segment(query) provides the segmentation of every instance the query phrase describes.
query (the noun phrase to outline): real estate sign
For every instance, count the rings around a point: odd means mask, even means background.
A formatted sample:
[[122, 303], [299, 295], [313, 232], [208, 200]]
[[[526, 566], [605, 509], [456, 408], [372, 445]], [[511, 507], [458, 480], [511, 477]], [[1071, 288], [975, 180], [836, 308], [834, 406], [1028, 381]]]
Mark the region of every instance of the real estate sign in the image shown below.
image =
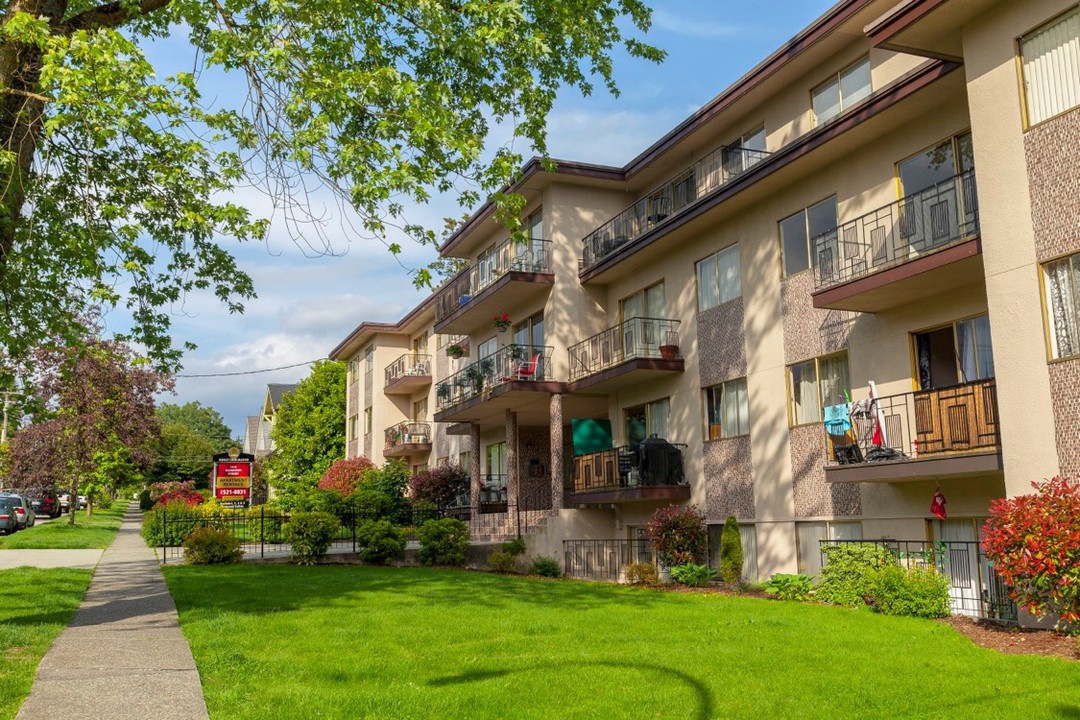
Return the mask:
[[223, 504], [228, 507], [247, 507], [251, 498], [253, 455], [235, 452], [231, 453], [224, 453], [214, 456], [214, 496]]

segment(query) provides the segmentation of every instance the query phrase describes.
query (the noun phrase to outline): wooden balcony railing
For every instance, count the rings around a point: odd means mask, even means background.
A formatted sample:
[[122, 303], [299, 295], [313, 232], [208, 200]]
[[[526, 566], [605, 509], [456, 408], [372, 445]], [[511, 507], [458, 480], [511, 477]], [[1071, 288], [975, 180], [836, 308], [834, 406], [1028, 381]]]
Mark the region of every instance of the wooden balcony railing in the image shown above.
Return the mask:
[[683, 453], [687, 446], [683, 444], [672, 444], [661, 438], [650, 438], [637, 446], [622, 446], [573, 457], [572, 492], [581, 492], [610, 489], [680, 485], [687, 485], [683, 464]]

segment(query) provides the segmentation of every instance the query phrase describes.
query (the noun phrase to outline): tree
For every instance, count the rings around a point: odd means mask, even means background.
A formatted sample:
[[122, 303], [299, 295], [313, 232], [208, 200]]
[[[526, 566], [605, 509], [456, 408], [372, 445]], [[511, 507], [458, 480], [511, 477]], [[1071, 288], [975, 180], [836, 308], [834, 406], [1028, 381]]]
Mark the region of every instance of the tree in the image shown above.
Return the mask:
[[[658, 62], [663, 54], [629, 33], [645, 32], [652, 18], [641, 0], [389, 1], [313, 0], [271, 3], [264, 0], [8, 0], [0, 36], [0, 344], [15, 360], [25, 360], [33, 347], [50, 334], [74, 335], [76, 316], [92, 306], [127, 306], [134, 319], [131, 336], [163, 368], [174, 368], [181, 357], [169, 334], [169, 306], [195, 290], [210, 290], [233, 312], [255, 294], [252, 283], [220, 243], [224, 237], [248, 242], [264, 238], [268, 224], [228, 198], [233, 188], [255, 186], [268, 193], [297, 241], [326, 252], [322, 215], [307, 211], [307, 192], [328, 191], [355, 216], [357, 234], [383, 241], [393, 253], [402, 248], [387, 235], [393, 229], [424, 242], [435, 242], [435, 233], [407, 222], [405, 204], [426, 202], [433, 192], [457, 192], [464, 207], [493, 195], [501, 218], [520, 238], [522, 198], [500, 192], [522, 164], [513, 140], [544, 156], [546, 120], [560, 86], [590, 93], [595, 80], [614, 93], [613, 50]], [[164, 39], [191, 47], [182, 71], [169, 76], [147, 60], [146, 46]], [[496, 123], [513, 137], [491, 154], [485, 146]], [[222, 80], [237, 88], [229, 104], [212, 106]]]
[[162, 426], [159, 439], [155, 444], [157, 459], [149, 477], [152, 482], [173, 482], [189, 480], [195, 481], [197, 487], [205, 488], [209, 486], [209, 477], [213, 469], [213, 455], [221, 451], [211, 440], [186, 425], [176, 422], [171, 422]]
[[234, 445], [243, 444], [238, 440], [232, 438], [230, 429], [219, 412], [213, 408], [204, 406], [198, 400], [180, 405], [169, 403], [163, 403], [157, 406], [156, 415], [163, 428], [167, 427], [171, 424], [178, 424], [186, 427], [211, 443], [216, 453], [224, 452]]
[[269, 482], [283, 500], [288, 503], [288, 497], [313, 490], [334, 461], [343, 457], [345, 452], [345, 406], [346, 366], [341, 362], [321, 361], [314, 364], [310, 375], [291, 392], [285, 395], [277, 411], [271, 433], [277, 449], [268, 459]]
[[739, 582], [742, 578], [743, 554], [738, 522], [734, 516], [728, 516], [721, 532], [720, 549], [720, 574], [723, 581], [729, 583]]

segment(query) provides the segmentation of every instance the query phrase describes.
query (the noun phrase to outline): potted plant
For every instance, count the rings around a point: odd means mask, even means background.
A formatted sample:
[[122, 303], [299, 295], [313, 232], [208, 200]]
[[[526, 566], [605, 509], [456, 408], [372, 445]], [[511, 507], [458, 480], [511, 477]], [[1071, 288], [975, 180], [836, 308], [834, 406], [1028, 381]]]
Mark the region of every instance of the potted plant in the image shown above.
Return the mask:
[[451, 395], [451, 386], [447, 383], [441, 383], [436, 387], [437, 398], [444, 403], [448, 401]]
[[453, 343], [446, 348], [447, 355], [452, 358], [459, 359], [467, 354], [467, 348], [458, 343]]
[[475, 364], [468, 367], [465, 372], [465, 378], [474, 388], [476, 392], [483, 391], [484, 377], [479, 366]]
[[666, 360], [673, 360], [677, 358], [679, 350], [678, 332], [668, 331], [666, 334], [665, 344], [659, 346], [659, 350], [662, 358]]
[[493, 316], [493, 324], [499, 332], [505, 332], [512, 324], [508, 314], [504, 312], [500, 315]]

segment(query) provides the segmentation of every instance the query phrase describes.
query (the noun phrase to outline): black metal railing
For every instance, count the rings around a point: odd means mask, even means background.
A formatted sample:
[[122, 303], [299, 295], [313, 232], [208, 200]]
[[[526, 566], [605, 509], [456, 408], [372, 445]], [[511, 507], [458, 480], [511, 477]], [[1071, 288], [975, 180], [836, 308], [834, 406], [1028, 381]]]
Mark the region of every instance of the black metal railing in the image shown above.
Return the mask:
[[384, 434], [384, 451], [405, 445], [428, 444], [432, 442], [431, 426], [430, 422], [405, 421], [385, 429]]
[[723, 146], [711, 152], [689, 167], [685, 168], [627, 208], [594, 230], [583, 239], [583, 248], [580, 266], [582, 270], [588, 269], [643, 234], [677, 216], [698, 199], [710, 194], [744, 173], [751, 167], [769, 156], [769, 152], [739, 148], [728, 148]]
[[882, 397], [873, 401], [851, 404], [849, 412], [851, 428], [844, 432], [845, 424], [842, 420], [825, 422], [833, 451], [830, 458], [842, 464], [909, 459], [957, 453], [991, 450], [1000, 447], [1000, 438], [996, 400], [996, 385], [993, 378], [961, 385]]
[[632, 446], [622, 446], [573, 457], [572, 492], [582, 492], [608, 489], [684, 485], [688, 484], [683, 465], [683, 453], [688, 446], [684, 444], [672, 444], [660, 438], [649, 438], [645, 442]]
[[639, 538], [634, 540], [620, 539], [582, 540], [572, 539], [563, 541], [564, 564], [564, 575], [573, 578], [595, 580], [617, 581], [625, 567], [632, 563], [655, 564], [655, 554], [647, 538]]
[[398, 358], [385, 369], [385, 378], [384, 387], [387, 387], [403, 377], [423, 377], [431, 375], [431, 355], [407, 353]]
[[815, 269], [815, 287], [819, 289], [850, 281], [966, 240], [979, 234], [979, 224], [975, 171], [969, 170], [922, 191], [905, 197], [845, 223], [811, 240]]
[[570, 347], [569, 352], [571, 382], [585, 378], [630, 360], [643, 358], [676, 359], [680, 357], [678, 329], [681, 321], [672, 319], [639, 317], [624, 321]]
[[[884, 540], [819, 540], [820, 548], [843, 545], [874, 545], [885, 548], [893, 560], [902, 567], [934, 568], [950, 578], [949, 595], [953, 613], [1010, 623], [1018, 622], [1017, 607], [1009, 595], [1009, 588], [994, 570], [992, 564], [976, 541], [912, 541]], [[828, 555], [822, 551], [822, 566], [827, 565]]]
[[478, 396], [486, 391], [511, 381], [540, 381], [548, 379], [548, 369], [551, 365], [552, 347], [512, 344], [500, 349], [495, 353], [468, 365], [462, 370], [448, 377], [436, 386], [437, 410], [443, 410]]
[[510, 272], [551, 273], [550, 255], [551, 241], [535, 238], [524, 242], [516, 242], [511, 239], [506, 240], [484, 255], [437, 291], [435, 301], [436, 322], [440, 322], [468, 304], [476, 295], [496, 282], [503, 274]]

